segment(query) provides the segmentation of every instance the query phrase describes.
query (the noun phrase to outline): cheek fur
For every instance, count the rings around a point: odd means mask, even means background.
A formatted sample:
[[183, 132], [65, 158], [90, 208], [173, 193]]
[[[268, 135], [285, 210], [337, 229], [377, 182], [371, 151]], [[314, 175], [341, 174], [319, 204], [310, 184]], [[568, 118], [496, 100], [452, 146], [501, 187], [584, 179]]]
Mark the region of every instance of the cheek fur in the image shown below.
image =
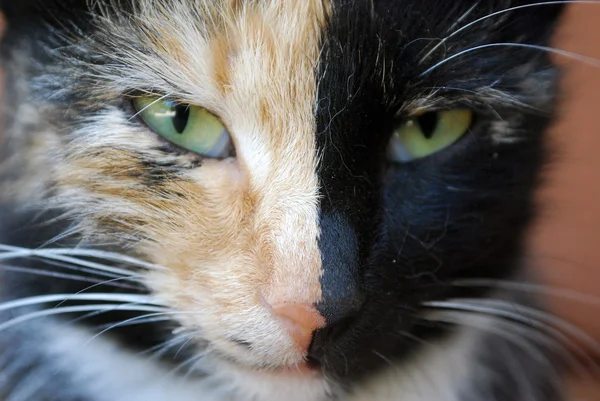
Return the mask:
[[240, 356], [231, 339], [242, 340], [253, 344], [253, 352], [261, 357], [261, 363], [274, 365], [296, 363], [302, 356], [266, 304], [293, 302], [315, 303], [319, 301], [321, 268], [317, 240], [316, 201], [302, 194], [305, 190], [288, 187], [266, 191], [251, 184], [250, 176], [234, 158], [221, 161], [205, 160], [200, 168], [166, 178], [159, 184], [148, 186], [139, 181], [139, 176], [129, 172], [144, 170], [130, 153], [113, 150], [103, 154], [105, 160], [115, 160], [119, 162], [79, 161], [78, 166], [86, 164], [87, 168], [69, 168], [69, 174], [61, 174], [58, 188], [63, 192], [63, 202], [88, 204], [81, 230], [91, 233], [109, 231], [116, 237], [135, 238], [134, 248], [153, 262], [168, 269], [150, 274], [145, 281], [158, 299], [175, 310], [183, 312], [177, 319], [187, 328], [202, 331], [202, 338], [210, 341], [224, 351], [247, 363], [256, 363], [255, 357]]

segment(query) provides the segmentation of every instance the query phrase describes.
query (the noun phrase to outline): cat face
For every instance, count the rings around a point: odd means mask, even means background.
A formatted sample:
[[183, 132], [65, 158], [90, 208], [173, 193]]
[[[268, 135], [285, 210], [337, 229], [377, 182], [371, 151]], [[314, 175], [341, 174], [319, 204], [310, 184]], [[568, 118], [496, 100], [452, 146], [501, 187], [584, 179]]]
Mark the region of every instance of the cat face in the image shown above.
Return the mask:
[[[432, 1], [175, 1], [143, 0], [93, 6], [94, 17], [76, 1], [67, 7], [53, 6], [62, 25], [50, 40], [42, 34], [36, 44], [45, 64], [31, 67], [27, 108], [46, 125], [32, 151], [32, 165], [44, 166], [46, 191], [34, 201], [64, 211], [85, 243], [102, 244], [110, 242], [161, 267], [142, 272], [144, 284], [158, 301], [172, 309], [176, 320], [210, 358], [229, 362], [241, 369], [292, 370], [308, 361], [329, 377], [345, 380], [359, 378], [420, 349], [411, 337], [436, 338], [449, 330], [427, 323], [428, 302], [462, 296], [485, 296], [486, 291], [469, 292], [454, 285], [460, 279], [509, 277], [516, 274], [522, 235], [531, 215], [531, 196], [543, 156], [542, 135], [552, 111], [555, 74], [546, 52], [528, 46], [546, 46], [560, 6], [548, 5], [504, 11], [530, 3], [523, 1], [452, 2]], [[182, 136], [193, 121], [215, 121], [227, 145], [216, 157], [167, 135], [153, 118], [172, 123]], [[201, 128], [188, 135], [207, 135]]]

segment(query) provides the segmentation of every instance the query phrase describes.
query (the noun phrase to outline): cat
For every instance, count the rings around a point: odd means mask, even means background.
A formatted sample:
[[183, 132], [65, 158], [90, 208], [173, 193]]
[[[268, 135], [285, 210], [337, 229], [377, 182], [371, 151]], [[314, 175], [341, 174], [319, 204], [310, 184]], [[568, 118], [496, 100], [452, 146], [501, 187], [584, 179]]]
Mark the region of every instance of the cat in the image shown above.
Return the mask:
[[563, 2], [516, 0], [456, 1], [426, 0], [41, 0], [1, 1], [7, 26], [1, 50], [5, 82], [0, 189], [0, 399], [7, 401], [301, 401], [480, 401], [557, 401], [562, 399], [560, 359], [539, 317], [540, 302], [528, 291], [517, 291], [509, 284], [531, 280], [522, 257], [525, 235], [535, 213], [533, 197], [546, 156], [544, 135], [555, 113], [559, 74], [549, 55], [550, 40], [564, 8]]

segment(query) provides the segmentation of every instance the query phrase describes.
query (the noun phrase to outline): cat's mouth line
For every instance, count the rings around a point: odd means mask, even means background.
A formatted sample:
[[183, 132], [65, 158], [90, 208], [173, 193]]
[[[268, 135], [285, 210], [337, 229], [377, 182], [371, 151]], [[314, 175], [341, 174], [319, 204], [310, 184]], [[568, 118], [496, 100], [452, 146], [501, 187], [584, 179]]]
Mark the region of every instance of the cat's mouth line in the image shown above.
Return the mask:
[[235, 369], [251, 373], [272, 376], [285, 376], [292, 377], [317, 378], [322, 376], [323, 374], [320, 363], [310, 358], [298, 363], [292, 365], [280, 366], [251, 365], [243, 363], [221, 353], [217, 353], [216, 358], [226, 363], [235, 367]]
[[303, 360], [294, 364], [280, 365], [256, 364], [246, 363], [232, 356], [212, 348], [211, 353], [214, 358], [223, 362], [229, 365], [233, 365], [237, 369], [248, 372], [252, 372], [260, 374], [275, 375], [275, 376], [282, 375], [288, 376], [317, 377], [322, 376], [323, 372], [321, 363], [314, 358], [308, 356]]

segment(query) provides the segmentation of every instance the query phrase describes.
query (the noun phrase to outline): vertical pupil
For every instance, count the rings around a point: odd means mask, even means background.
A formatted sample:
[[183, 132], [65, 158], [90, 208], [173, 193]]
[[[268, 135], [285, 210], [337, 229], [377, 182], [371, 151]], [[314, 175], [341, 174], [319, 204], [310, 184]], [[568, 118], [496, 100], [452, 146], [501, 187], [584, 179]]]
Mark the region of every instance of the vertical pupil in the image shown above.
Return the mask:
[[431, 139], [435, 132], [438, 122], [438, 112], [428, 112], [419, 117], [418, 118], [418, 122], [421, 128], [423, 134], [427, 139]]
[[186, 128], [190, 112], [188, 105], [178, 104], [175, 107], [175, 115], [173, 118], [173, 125], [176, 131], [181, 135]]

